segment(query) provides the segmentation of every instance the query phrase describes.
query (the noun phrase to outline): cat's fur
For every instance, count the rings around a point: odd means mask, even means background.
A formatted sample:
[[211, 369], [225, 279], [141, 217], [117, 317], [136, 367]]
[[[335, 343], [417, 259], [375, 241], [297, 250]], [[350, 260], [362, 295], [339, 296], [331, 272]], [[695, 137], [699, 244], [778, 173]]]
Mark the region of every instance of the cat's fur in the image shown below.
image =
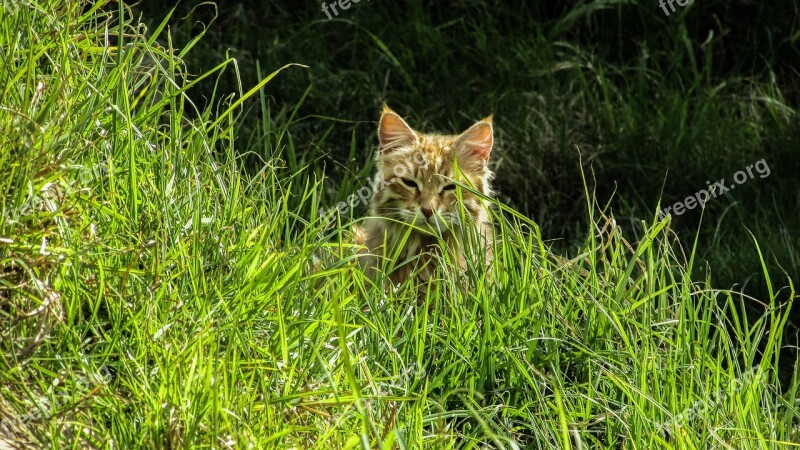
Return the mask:
[[377, 129], [380, 145], [377, 157], [377, 174], [370, 205], [370, 216], [365, 221], [363, 228], [356, 229], [356, 241], [366, 246], [360, 260], [370, 277], [375, 279], [382, 267], [386, 268], [392, 283], [401, 283], [413, 276], [420, 283], [427, 283], [433, 274], [440, 256], [446, 256], [463, 270], [467, 267], [463, 250], [465, 235], [463, 227], [472, 227], [484, 247], [474, 253], [484, 255], [487, 262], [491, 259], [492, 229], [485, 200], [459, 185], [472, 188], [488, 197], [492, 194], [490, 183], [492, 176], [487, 164], [494, 142], [491, 116], [476, 123], [460, 135], [423, 134], [412, 129], [397, 113], [385, 106]]

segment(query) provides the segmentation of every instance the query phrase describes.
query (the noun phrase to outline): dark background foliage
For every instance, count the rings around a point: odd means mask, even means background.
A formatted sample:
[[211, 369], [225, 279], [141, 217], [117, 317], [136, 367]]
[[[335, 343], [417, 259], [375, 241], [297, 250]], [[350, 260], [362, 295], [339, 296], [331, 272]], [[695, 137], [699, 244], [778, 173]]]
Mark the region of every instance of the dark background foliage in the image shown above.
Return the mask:
[[[498, 146], [493, 156], [499, 198], [536, 219], [557, 250], [568, 251], [585, 234], [587, 214], [582, 169], [602, 208], [606, 205], [632, 240], [636, 222], [653, 220], [658, 204], [670, 205], [725, 177], [729, 185], [734, 173], [764, 158], [772, 172], [766, 179], [758, 176], [700, 208], [673, 218], [673, 225], [688, 253], [697, 237], [697, 271], [709, 267], [713, 286], [742, 290], [759, 300], [768, 292], [754, 240], [758, 242], [776, 287], [800, 280], [800, 159], [799, 85], [800, 1], [769, 2], [714, 0], [693, 3], [667, 16], [656, 2], [595, 1], [551, 2], [464, 0], [438, 2], [362, 0], [329, 21], [318, 2], [223, 1], [216, 6], [196, 1], [180, 2], [169, 22], [175, 45], [180, 48], [201, 32], [207, 34], [185, 58], [189, 72], [199, 75], [229, 56], [237, 58], [239, 73], [227, 72], [202, 82], [192, 94], [198, 103], [224, 100], [224, 94], [245, 91], [271, 72], [291, 61], [309, 66], [280, 74], [269, 86], [270, 104], [247, 104], [237, 146], [249, 154], [253, 171], [269, 156], [285, 159], [287, 170], [327, 175], [323, 197], [332, 205], [362, 183], [371, 170], [375, 122], [384, 100], [422, 131], [456, 132], [489, 113], [495, 113]], [[153, 28], [170, 12], [163, 3], [142, 1], [135, 7]], [[273, 139], [278, 129], [290, 131], [290, 138]], [[262, 142], [279, 142], [276, 151]], [[762, 314], [755, 300], [747, 305]]]

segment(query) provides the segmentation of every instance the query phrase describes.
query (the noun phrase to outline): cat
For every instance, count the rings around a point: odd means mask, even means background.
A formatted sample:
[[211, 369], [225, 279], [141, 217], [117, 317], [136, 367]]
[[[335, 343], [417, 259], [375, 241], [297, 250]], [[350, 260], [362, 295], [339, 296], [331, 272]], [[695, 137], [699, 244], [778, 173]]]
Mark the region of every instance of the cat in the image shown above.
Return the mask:
[[370, 212], [363, 225], [354, 229], [356, 243], [363, 245], [359, 259], [367, 274], [375, 281], [385, 267], [389, 280], [397, 286], [413, 277], [422, 287], [429, 283], [443, 256], [449, 256], [462, 272], [467, 266], [464, 250], [466, 236], [464, 227], [473, 227], [473, 234], [484, 247], [473, 253], [483, 255], [484, 262], [489, 263], [492, 258], [492, 228], [488, 213], [489, 205], [487, 200], [462, 187], [468, 187], [488, 198], [493, 194], [490, 183], [493, 175], [487, 164], [494, 144], [492, 116], [480, 120], [459, 135], [426, 134], [414, 130], [395, 112], [385, 105], [378, 124], [379, 148], [377, 154], [377, 172], [370, 202]]

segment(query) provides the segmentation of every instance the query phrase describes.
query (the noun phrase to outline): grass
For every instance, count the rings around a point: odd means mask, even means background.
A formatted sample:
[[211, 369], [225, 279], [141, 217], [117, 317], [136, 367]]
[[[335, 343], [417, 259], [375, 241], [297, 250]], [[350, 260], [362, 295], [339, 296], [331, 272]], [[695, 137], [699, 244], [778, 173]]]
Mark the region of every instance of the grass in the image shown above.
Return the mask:
[[[581, 170], [595, 172], [598, 202], [612, 205], [617, 220], [626, 227], [650, 215], [658, 203], [671, 205], [706, 186], [706, 180], [731, 179], [734, 173], [764, 157], [774, 171], [768, 179], [751, 182], [707, 206], [701, 222], [698, 210], [673, 219], [673, 228], [685, 246], [691, 246], [699, 229], [698, 260], [712, 264], [715, 284], [761, 298], [767, 295], [758, 253], [749, 245], [751, 232], [763, 245], [767, 267], [800, 280], [800, 213], [795, 180], [800, 164], [794, 153], [800, 144], [800, 81], [795, 62], [800, 56], [797, 0], [777, 4], [707, 0], [665, 16], [656, 3], [616, 1], [580, 1], [536, 4], [515, 0], [500, 3], [478, 0], [437, 3], [411, 0], [399, 6], [391, 2], [362, 2], [328, 21], [318, 5], [232, 0], [219, 9], [197, 0], [183, 3], [170, 23], [179, 47], [205, 29], [208, 34], [186, 58], [195, 71], [212, 68], [229, 55], [237, 56], [239, 69], [199, 84], [191, 95], [198, 103], [215, 92], [234, 92], [259, 80], [258, 66], [276, 68], [290, 61], [309, 65], [306, 71], [273, 80], [266, 105], [277, 123], [291, 127], [294, 142], [304, 143], [286, 154], [313, 167], [326, 166], [328, 198], [357, 187], [372, 169], [366, 164], [374, 146], [374, 126], [383, 101], [426, 130], [448, 132], [464, 129], [478, 119], [494, 112], [498, 146], [493, 157], [501, 200], [534, 219], [560, 252], [573, 252], [589, 224], [579, 198], [583, 193]], [[239, 132], [244, 142], [257, 142], [270, 131], [260, 126], [261, 104], [253, 102]], [[145, 21], [163, 16], [159, 5], [138, 5]], [[246, 164], [251, 172], [260, 169], [258, 160]]]
[[[737, 243], [762, 257], [759, 276], [769, 294], [756, 300], [731, 290], [715, 288], [694, 246], [683, 247], [668, 220], [650, 219], [620, 226], [584, 182], [582, 209], [587, 225], [568, 256], [554, 250], [534, 220], [501, 202], [496, 203], [497, 247], [493, 282], [475, 268], [466, 272], [468, 289], [459, 288], [459, 274], [443, 270], [439, 287], [418, 306], [412, 286], [388, 291], [372, 285], [349, 261], [353, 249], [345, 245], [348, 216], [331, 230], [316, 220], [316, 211], [353, 193], [369, 166], [338, 184], [325, 183], [321, 167], [292, 133], [302, 128], [300, 106], [271, 109], [269, 98], [277, 81], [303, 76], [310, 69], [278, 65], [230, 98], [214, 91], [206, 106], [195, 105], [190, 94], [196, 79], [183, 63], [192, 47], [173, 48], [166, 21], [145, 33], [123, 5], [104, 2], [22, 2], [0, 19], [0, 193], [0, 447], [23, 448], [680, 448], [784, 449], [800, 443], [800, 370], [780, 349], [797, 344], [783, 339], [795, 294], [791, 276], [771, 269], [757, 238]], [[206, 80], [235, 70], [234, 60], [222, 58]], [[339, 257], [321, 270], [313, 270], [314, 257], [325, 252]], [[248, 122], [264, 133], [258, 140], [239, 139]], [[372, 145], [352, 134], [350, 152]], [[755, 300], [762, 310], [755, 318], [744, 310]], [[321, 132], [310, 146], [325, 147], [328, 134]], [[791, 367], [792, 376], [781, 384], [779, 368]]]
[[[620, 225], [636, 240], [641, 239], [637, 224], [660, 206], [672, 205], [706, 186], [706, 180], [727, 179], [762, 158], [771, 168], [770, 178], [752, 180], [698, 210], [674, 217], [671, 227], [685, 247], [697, 247], [698, 276], [710, 278], [716, 287], [736, 290], [758, 299], [771, 295], [762, 275], [762, 260], [769, 270], [800, 281], [800, 207], [795, 174], [800, 172], [800, 161], [793, 155], [800, 142], [800, 87], [794, 62], [800, 55], [796, 17], [800, 7], [797, 0], [776, 4], [708, 0], [666, 17], [658, 7], [645, 3], [593, 1], [564, 2], [552, 5], [510, 0], [501, 3], [475, 0], [441, 4], [412, 0], [402, 6], [386, 3], [360, 4], [330, 22], [317, 7], [235, 0], [218, 9], [196, 0], [183, 4], [170, 23], [179, 47], [203, 30], [208, 34], [186, 58], [194, 70], [215, 67], [222, 58], [236, 55], [239, 69], [200, 83], [190, 96], [200, 102], [218, 92], [236, 92], [261, 80], [260, 67], [278, 68], [288, 60], [309, 65], [308, 70], [272, 80], [267, 101], [250, 103], [238, 133], [245, 148], [256, 148], [272, 132], [260, 119], [265, 113], [292, 132], [286, 151], [278, 151], [293, 174], [300, 170], [324, 179], [323, 204], [331, 207], [359, 188], [373, 170], [369, 161], [374, 149], [374, 121], [384, 100], [424, 130], [449, 132], [466, 128], [479, 118], [494, 112], [498, 145], [492, 157], [500, 200], [535, 220], [555, 251], [575, 254], [590, 222], [580, 199], [584, 191], [582, 171], [588, 172], [598, 204], [608, 205]], [[139, 5], [145, 21], [163, 15], [156, 7]], [[752, 321], [764, 312], [756, 302], [745, 302]], [[800, 324], [791, 318], [784, 338], [794, 340]], [[258, 157], [244, 163], [250, 173], [261, 169]], [[762, 245], [763, 256], [747, 243], [754, 237]], [[791, 378], [791, 368], [784, 367], [783, 379]], [[789, 360], [796, 358], [793, 349], [786, 348]], [[352, 217], [366, 214], [361, 206]]]

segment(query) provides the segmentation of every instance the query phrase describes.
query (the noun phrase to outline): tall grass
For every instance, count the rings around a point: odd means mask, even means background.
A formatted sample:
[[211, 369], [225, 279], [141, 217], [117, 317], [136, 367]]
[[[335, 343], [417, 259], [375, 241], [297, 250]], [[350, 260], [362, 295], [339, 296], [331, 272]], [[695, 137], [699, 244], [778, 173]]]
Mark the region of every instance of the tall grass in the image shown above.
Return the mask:
[[[418, 304], [413, 286], [384, 290], [372, 285], [350, 261], [353, 249], [346, 245], [347, 216], [332, 231], [314, 217], [320, 207], [351, 194], [355, 180], [323, 190], [323, 180], [305, 150], [327, 139], [324, 133], [313, 143], [296, 143], [290, 130], [299, 118], [294, 107], [268, 108], [273, 78], [301, 76], [303, 68], [276, 65], [234, 97], [212, 98], [207, 107], [196, 107], [187, 94], [198, 80], [237, 70], [233, 60], [223, 58], [215, 70], [195, 78], [183, 62], [192, 45], [175, 49], [165, 23], [146, 31], [121, 4], [102, 2], [26, 2], [4, 12], [0, 24], [0, 193], [0, 448], [733, 448], [788, 448], [800, 441], [797, 361], [781, 361], [782, 335], [795, 295], [791, 279], [762, 265], [762, 277], [771, 295], [760, 300], [764, 313], [753, 322], [743, 313], [744, 295], [715, 288], [698, 274], [697, 248], [682, 248], [665, 219], [620, 226], [586, 188], [582, 207], [590, 225], [573, 256], [559, 256], [544, 239], [535, 221], [500, 203], [495, 204], [498, 240], [493, 280], [468, 270], [466, 290], [454, 270], [443, 270], [439, 287]], [[261, 104], [259, 120], [265, 139], [242, 142], [238, 128], [252, 103]], [[777, 367], [796, 367], [789, 384], [779, 384]], [[326, 253], [338, 257], [314, 270], [315, 256]], [[262, 169], [252, 174], [243, 168], [256, 160]], [[759, 252], [756, 240], [740, 243]], [[365, 144], [353, 137], [351, 150]]]
[[[200, 102], [214, 90], [232, 92], [240, 84], [255, 84], [258, 65], [275, 67], [289, 61], [310, 65], [304, 73], [274, 80], [267, 105], [281, 125], [294, 110], [293, 139], [317, 145], [297, 148], [314, 166], [327, 165], [329, 197], [339, 194], [340, 186], [362, 178], [373, 144], [374, 122], [384, 100], [426, 130], [449, 131], [464, 129], [478, 118], [495, 112], [498, 147], [492, 156], [498, 175], [496, 185], [503, 201], [536, 220], [561, 251], [573, 251], [589, 222], [577, 199], [583, 193], [580, 170], [595, 170], [599, 203], [611, 202], [619, 222], [626, 225], [648, 216], [658, 203], [672, 204], [706, 186], [706, 181], [727, 177], [764, 157], [773, 169], [771, 178], [751, 183], [707, 205], [702, 222], [697, 211], [674, 217], [673, 229], [688, 247], [699, 229], [698, 259], [712, 263], [717, 285], [761, 297], [769, 294], [761, 274], [759, 254], [748, 243], [751, 232], [762, 243], [768, 268], [800, 280], [800, 212], [795, 175], [800, 169], [794, 150], [800, 146], [800, 88], [795, 63], [800, 57], [797, 0], [770, 3], [717, 0], [699, 1], [668, 16], [653, 2], [590, 0], [551, 2], [469, 0], [449, 2], [362, 2], [329, 21], [317, 4], [231, 0], [218, 9], [199, 0], [190, 0], [179, 5], [181, 19], [171, 21], [177, 42], [188, 42], [207, 23], [209, 34], [187, 58], [193, 68], [211, 68], [228, 55], [236, 55], [241, 70], [200, 84], [191, 96]], [[241, 135], [257, 140], [264, 136], [256, 113], [243, 117]], [[161, 16], [161, 7], [146, 1], [137, 6], [147, 21]]]

